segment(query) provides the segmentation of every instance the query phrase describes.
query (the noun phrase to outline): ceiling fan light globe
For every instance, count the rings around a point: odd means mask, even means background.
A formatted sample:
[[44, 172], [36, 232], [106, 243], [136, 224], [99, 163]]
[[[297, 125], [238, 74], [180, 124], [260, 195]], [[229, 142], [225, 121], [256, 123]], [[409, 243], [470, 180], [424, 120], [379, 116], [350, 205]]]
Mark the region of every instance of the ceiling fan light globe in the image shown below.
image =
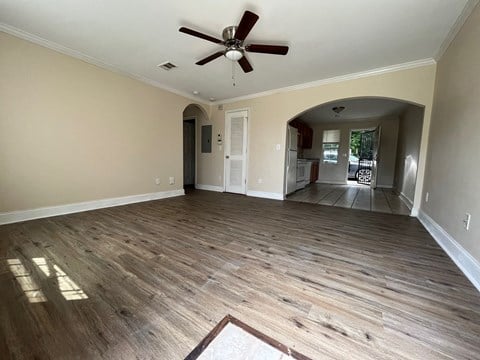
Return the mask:
[[243, 56], [243, 52], [241, 50], [237, 49], [228, 49], [225, 54], [225, 57], [232, 61], [236, 61], [240, 60]]

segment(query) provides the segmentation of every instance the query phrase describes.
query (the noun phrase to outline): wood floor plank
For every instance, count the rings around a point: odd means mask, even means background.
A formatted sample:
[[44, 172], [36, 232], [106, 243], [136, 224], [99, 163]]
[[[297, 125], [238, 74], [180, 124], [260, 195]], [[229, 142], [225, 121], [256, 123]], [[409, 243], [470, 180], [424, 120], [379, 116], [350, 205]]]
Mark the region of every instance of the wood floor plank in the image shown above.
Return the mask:
[[[304, 191], [304, 202], [263, 200], [237, 195], [197, 191], [180, 197], [0, 226], [0, 358], [9, 359], [183, 359], [225, 315], [230, 314], [265, 334], [314, 359], [478, 359], [480, 352], [480, 295], [415, 218], [343, 208], [358, 191], [320, 184], [312, 197]], [[372, 199], [372, 209], [384, 209], [386, 203]], [[370, 193], [366, 187], [359, 202], [365, 204]], [[384, 201], [395, 202], [393, 193], [384, 192]], [[335, 206], [319, 206], [313, 202], [322, 200]]]

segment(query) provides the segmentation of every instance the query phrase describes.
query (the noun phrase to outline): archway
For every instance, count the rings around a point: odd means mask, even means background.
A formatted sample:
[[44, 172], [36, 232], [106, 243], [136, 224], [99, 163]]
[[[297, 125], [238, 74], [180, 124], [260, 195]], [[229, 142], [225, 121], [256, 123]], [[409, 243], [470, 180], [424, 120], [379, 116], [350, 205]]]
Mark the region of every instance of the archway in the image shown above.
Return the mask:
[[202, 107], [196, 104], [190, 104], [184, 108], [183, 114], [183, 183], [186, 190], [195, 188], [198, 183], [199, 168], [203, 165], [199, 158], [199, 153], [208, 152], [208, 146], [204, 146], [206, 144], [211, 146], [211, 130], [210, 133], [210, 138], [208, 138], [208, 134], [203, 132], [204, 124], [208, 122], [208, 115]]
[[[284, 191], [285, 196], [300, 189], [302, 195], [297, 193], [291, 197], [304, 201], [318, 203], [325, 205], [349, 207], [404, 214], [409, 213], [414, 207], [415, 197], [421, 193], [417, 189], [417, 170], [420, 153], [424, 113], [424, 107], [401, 100], [381, 97], [356, 97], [331, 101], [313, 107], [303, 111], [288, 121], [287, 125]], [[358, 159], [358, 149], [352, 146], [352, 137], [354, 133], [374, 133], [373, 129], [383, 130], [377, 134], [379, 143], [378, 152], [372, 147], [369, 157]], [[372, 180], [372, 188], [379, 188], [374, 192], [349, 189], [348, 185], [360, 168], [377, 179], [378, 185]], [[320, 184], [332, 184], [337, 186], [315, 186], [316, 192], [301, 190], [313, 182]], [[292, 178], [295, 171], [297, 181], [294, 188]], [[292, 158], [298, 157], [296, 169]], [[298, 148], [294, 147], [295, 137], [296, 133]], [[392, 193], [399, 195], [403, 201], [396, 197], [392, 197]]]

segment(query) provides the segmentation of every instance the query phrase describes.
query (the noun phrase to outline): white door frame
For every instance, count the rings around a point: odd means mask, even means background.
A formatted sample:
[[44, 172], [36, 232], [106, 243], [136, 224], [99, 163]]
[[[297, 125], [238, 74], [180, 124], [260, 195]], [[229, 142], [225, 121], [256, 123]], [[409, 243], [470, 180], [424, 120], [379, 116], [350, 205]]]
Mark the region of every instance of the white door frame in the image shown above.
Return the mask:
[[349, 129], [348, 148], [347, 162], [346, 171], [345, 184], [348, 184], [349, 164], [349, 159], [350, 153], [351, 147], [350, 149], [351, 144], [351, 140], [352, 132], [370, 131], [374, 131], [376, 128], [376, 126], [372, 127], [360, 128], [351, 128]]
[[[379, 155], [381, 143], [380, 139], [381, 137], [381, 126], [380, 124], [375, 128], [376, 138], [375, 136], [376, 143], [374, 143], [375, 156], [372, 160], [372, 177], [370, 187], [371, 189], [375, 189], [377, 188], [379, 167], [378, 165], [379, 161]], [[398, 133], [397, 131], [397, 135], [398, 137]]]
[[246, 111], [247, 115], [246, 133], [245, 156], [244, 166], [245, 182], [245, 190], [244, 194], [247, 194], [248, 190], [248, 186], [249, 152], [250, 122], [250, 108], [241, 108], [235, 109], [225, 111], [224, 130], [224, 152], [223, 157], [224, 163], [223, 186], [223, 191], [226, 192], [227, 180], [227, 168], [226, 164], [227, 148], [226, 144], [228, 140], [227, 137], [227, 120], [228, 114], [244, 111]]

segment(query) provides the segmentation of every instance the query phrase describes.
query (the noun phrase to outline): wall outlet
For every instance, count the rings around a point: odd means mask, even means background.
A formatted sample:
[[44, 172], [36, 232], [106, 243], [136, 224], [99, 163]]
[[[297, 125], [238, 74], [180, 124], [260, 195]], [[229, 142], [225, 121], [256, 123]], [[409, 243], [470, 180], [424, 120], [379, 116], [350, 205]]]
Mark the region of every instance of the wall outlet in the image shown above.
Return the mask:
[[156, 185], [160, 185], [161, 181], [160, 182], [160, 178], [155, 178], [155, 183]]
[[263, 183], [263, 179], [262, 178], [258, 178], [258, 183], [261, 184]]
[[465, 230], [469, 230], [471, 218], [471, 214], [469, 213], [465, 213], [465, 216], [463, 221]]
[[218, 175], [218, 180], [221, 181], [222, 179], [222, 175]]
[[276, 144], [275, 149], [276, 150], [278, 151], [281, 150], [281, 144]]
[[425, 197], [425, 202], [427, 203], [429, 200], [429, 192], [426, 192]]
[[175, 184], [175, 178], [173, 177], [169, 177], [169, 184], [171, 185]]

